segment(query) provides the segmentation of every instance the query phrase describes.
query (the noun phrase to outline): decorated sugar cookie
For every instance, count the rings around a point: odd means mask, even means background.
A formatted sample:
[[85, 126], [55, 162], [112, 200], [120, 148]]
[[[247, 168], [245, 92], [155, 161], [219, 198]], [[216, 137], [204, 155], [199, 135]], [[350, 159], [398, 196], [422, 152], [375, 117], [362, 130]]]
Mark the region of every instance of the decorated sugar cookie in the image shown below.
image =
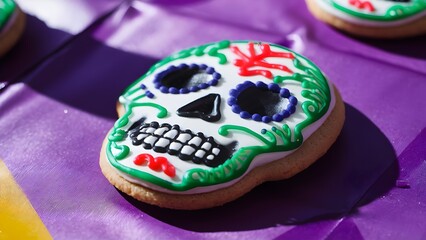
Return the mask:
[[326, 22], [339, 29], [356, 35], [380, 38], [390, 38], [414, 36], [426, 33], [426, 0], [306, 0], [309, 8], [314, 15], [321, 20]]
[[144, 75], [127, 88], [119, 99], [118, 111], [120, 116], [106, 138], [101, 153], [100, 165], [104, 174], [112, 184], [125, 193], [141, 201], [163, 207], [179, 209], [197, 209], [217, 206], [236, 199], [263, 182], [288, 178], [305, 169], [323, 155], [333, 143], [341, 130], [344, 119], [344, 107], [338, 92], [318, 67], [306, 58], [279, 45], [244, 41], [223, 41], [187, 49], [165, 58], [156, 64]]
[[0, 57], [10, 50], [16, 43], [23, 31], [25, 23], [25, 16], [13, 0], [0, 0]]

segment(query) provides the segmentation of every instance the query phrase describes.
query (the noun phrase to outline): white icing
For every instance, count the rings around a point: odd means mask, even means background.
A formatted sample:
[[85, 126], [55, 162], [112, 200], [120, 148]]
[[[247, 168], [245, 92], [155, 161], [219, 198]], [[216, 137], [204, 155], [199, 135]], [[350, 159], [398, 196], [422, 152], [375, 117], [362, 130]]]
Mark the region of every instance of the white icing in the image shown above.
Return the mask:
[[212, 143], [206, 142], [201, 146], [202, 149], [207, 150], [207, 151], [211, 149], [212, 145], [210, 144]]
[[150, 144], [153, 145], [158, 138], [154, 136], [149, 136], [144, 139], [144, 143]]
[[196, 157], [201, 158], [205, 155], [206, 152], [205, 151], [200, 149], [201, 150], [198, 150], [195, 154]]
[[202, 140], [200, 137], [197, 136], [193, 138], [187, 143], [190, 144], [194, 144], [195, 146], [199, 146], [201, 144]]
[[183, 143], [189, 142], [188, 141], [190, 138], [191, 140], [191, 135], [186, 133], [182, 133], [178, 136], [177, 140]]
[[170, 149], [175, 150], [179, 150], [182, 146], [182, 144], [177, 142], [173, 142], [169, 147]]
[[162, 128], [160, 128], [154, 131], [154, 134], [159, 135], [163, 135], [164, 132], [168, 131], [168, 128], [164, 127]]
[[214, 155], [218, 155], [220, 151], [218, 148], [214, 148], [213, 147], [212, 152]]
[[147, 133], [151, 134], [155, 132], [156, 129], [152, 127], [150, 127], [146, 130], [146, 134]]
[[182, 148], [181, 153], [182, 153], [186, 155], [191, 155], [195, 150], [193, 147], [186, 145]]
[[407, 17], [402, 19], [391, 21], [378, 21], [360, 18], [349, 14], [333, 7], [330, 2], [335, 2], [340, 5], [346, 8], [355, 10], [356, 11], [363, 12], [379, 16], [385, 15], [387, 10], [391, 7], [398, 4], [398, 5], [411, 4], [401, 2], [399, 3], [388, 1], [370, 0], [374, 4], [375, 12], [368, 12], [368, 10], [363, 9], [359, 9], [349, 4], [349, 0], [314, 0], [321, 9], [331, 14], [344, 20], [355, 24], [374, 27], [383, 27], [387, 26], [389, 27], [401, 25], [405, 24], [426, 16], [426, 11], [423, 11], [415, 15]]
[[149, 135], [147, 134], [140, 134], [137, 136], [137, 140], [140, 140]]
[[[192, 56], [182, 59], [177, 59], [170, 63], [160, 67], [154, 72], [146, 77], [143, 81], [149, 91], [155, 94], [155, 99], [137, 98], [147, 90], [139, 90], [130, 95], [121, 97], [122, 104], [133, 102], [138, 103], [151, 102], [167, 108], [168, 115], [161, 119], [157, 117], [158, 111], [157, 109], [144, 106], [140, 107], [134, 107], [130, 115], [128, 124], [121, 129], [126, 130], [135, 122], [142, 118], [146, 118], [147, 123], [155, 121], [161, 124], [165, 123], [179, 125], [181, 130], [190, 129], [192, 133], [203, 132], [206, 137], [213, 137], [218, 144], [226, 145], [236, 140], [238, 141], [238, 148], [245, 146], [265, 146], [262, 141], [241, 131], [229, 131], [228, 135], [223, 136], [218, 133], [220, 127], [226, 125], [234, 125], [246, 127], [259, 134], [262, 129], [280, 128], [285, 122], [291, 130], [299, 123], [307, 118], [301, 107], [302, 103], [307, 100], [301, 93], [303, 89], [299, 82], [289, 80], [279, 85], [290, 90], [291, 94], [297, 98], [296, 112], [286, 119], [279, 123], [275, 122], [265, 123], [252, 120], [242, 119], [239, 115], [232, 112], [231, 108], [227, 103], [230, 89], [234, 89], [239, 84], [248, 80], [253, 82], [262, 81], [268, 84], [273, 82], [261, 75], [243, 77], [239, 75], [239, 69], [232, 64], [238, 57], [228, 48], [218, 51], [227, 57], [228, 63], [222, 65], [218, 63], [218, 58], [206, 55], [200, 56]], [[116, 144], [128, 146], [130, 150], [128, 155], [118, 162], [124, 166], [142, 171], [175, 184], [180, 184], [185, 174], [192, 169], [202, 169], [209, 170], [213, 168], [204, 165], [182, 160], [175, 156], [158, 153], [151, 149], [147, 150], [140, 146], [134, 146], [129, 137]], [[154, 87], [153, 80], [154, 76], [166, 69], [171, 65], [178, 65], [182, 63], [191, 64], [191, 63], [204, 64], [214, 68], [222, 77], [217, 85], [195, 92], [187, 94], [164, 94]], [[187, 103], [205, 96], [210, 93], [218, 93], [222, 97], [220, 108], [222, 115], [221, 119], [214, 123], [205, 121], [198, 118], [177, 117], [176, 111]], [[132, 182], [159, 191], [177, 194], [189, 194], [207, 192], [226, 187], [233, 184], [255, 167], [266, 164], [289, 155], [292, 151], [263, 154], [256, 156], [253, 160], [245, 174], [229, 182], [203, 187], [199, 187], [184, 191], [173, 191], [136, 178], [117, 170], [120, 175]], [[176, 169], [176, 177], [171, 178], [161, 171], [154, 171], [145, 166], [136, 166], [133, 162], [136, 156], [142, 153], [147, 153], [155, 157], [166, 156]], [[183, 147], [179, 142], [172, 142], [168, 148], [178, 150], [182, 148], [181, 153], [189, 155], [195, 152], [196, 156], [205, 156], [206, 152], [199, 149], [197, 151], [185, 142], [198, 138], [186, 133], [180, 133], [176, 140], [185, 143]], [[331, 102], [327, 113], [314, 123], [303, 129], [302, 134], [304, 139], [308, 138], [326, 119], [334, 107], [335, 98], [332, 86], [330, 86]], [[266, 58], [269, 63], [285, 65], [296, 73], [303, 73], [302, 71], [294, 67], [291, 58]], [[209, 154], [205, 159], [213, 160], [219, 151], [208, 142], [204, 142], [200, 147], [209, 152], [211, 148], [213, 154]], [[269, 69], [274, 76], [291, 76], [292, 74], [276, 69]], [[248, 55], [247, 43], [232, 43], [233, 46], [238, 46], [241, 51]], [[169, 135], [173, 139], [177, 134], [177, 130], [171, 130], [163, 136]], [[280, 52], [284, 50], [271, 45], [271, 50]], [[305, 59], [298, 58], [303, 65], [310, 65]], [[129, 91], [137, 89], [140, 84], [136, 83]], [[277, 144], [283, 144], [281, 139], [277, 137]], [[111, 148], [113, 155], [115, 150]], [[199, 177], [194, 174], [194, 178]], [[260, 51], [257, 47], [256, 51]]]
[[160, 147], [166, 147], [170, 142], [170, 140], [163, 138], [159, 138], [161, 139], [157, 141], [155, 145], [155, 146]]
[[164, 137], [171, 138], [169, 139], [174, 139], [178, 133], [178, 131], [174, 129], [173, 129], [169, 131], [165, 134], [164, 133]]

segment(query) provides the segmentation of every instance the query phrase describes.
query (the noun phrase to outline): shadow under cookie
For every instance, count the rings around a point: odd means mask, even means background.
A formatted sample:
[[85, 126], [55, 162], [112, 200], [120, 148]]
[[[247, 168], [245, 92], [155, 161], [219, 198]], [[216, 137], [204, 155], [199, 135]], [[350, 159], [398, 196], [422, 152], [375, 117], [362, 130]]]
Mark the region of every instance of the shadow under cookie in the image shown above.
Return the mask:
[[324, 156], [309, 168], [290, 179], [262, 184], [240, 198], [223, 206], [209, 209], [190, 211], [165, 209], [140, 202], [124, 194], [121, 195], [134, 206], [143, 212], [161, 221], [174, 226], [192, 231], [202, 232], [239, 231], [261, 229], [280, 225], [308, 223], [326, 219], [335, 219], [353, 213], [361, 203], [360, 201], [373, 184], [380, 178], [381, 187], [369, 193], [369, 198], [362, 201], [363, 205], [368, 203], [381, 196], [393, 187], [398, 176], [398, 166], [395, 153], [391, 144], [384, 134], [364, 115], [352, 106], [346, 104], [346, 120], [340, 135], [335, 143]]

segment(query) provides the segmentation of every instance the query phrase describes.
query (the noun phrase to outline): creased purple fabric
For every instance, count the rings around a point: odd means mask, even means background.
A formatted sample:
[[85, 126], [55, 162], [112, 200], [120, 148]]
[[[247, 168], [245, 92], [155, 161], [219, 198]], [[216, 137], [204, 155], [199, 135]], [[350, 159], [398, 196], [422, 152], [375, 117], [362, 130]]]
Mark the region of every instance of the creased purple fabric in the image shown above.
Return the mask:
[[113, 10], [122, 0], [91, 1], [90, 5], [87, 1], [76, 0], [72, 1], [57, 0], [53, 1], [25, 0], [16, 1], [19, 6], [27, 15], [26, 26], [20, 39], [12, 50], [5, 57], [0, 59], [0, 90], [6, 85], [14, 82], [43, 61], [73, 38], [73, 34], [77, 34], [88, 28], [94, 21]]
[[56, 0], [52, 1], [40, 0], [15, 0], [26, 13], [36, 17], [44, 22], [51, 28], [56, 29], [73, 34], [77, 34], [81, 32], [102, 15], [112, 10], [124, 0], [105, 0], [99, 1], [75, 0], [71, 1], [65, 0]]
[[[45, 5], [22, 5], [37, 17], [30, 17], [27, 31], [42, 40], [41, 47], [49, 41], [62, 47], [56, 50], [45, 48], [46, 57], [36, 63], [0, 96], [0, 156], [9, 168], [55, 239], [354, 239], [424, 239], [426, 235], [426, 193], [425, 188], [426, 164], [426, 102], [424, 95], [426, 88], [426, 36], [400, 40], [385, 41], [360, 39], [346, 35], [315, 20], [300, 0], [268, 1], [149, 0], [151, 1], [124, 1], [110, 16], [83, 33], [82, 20], [88, 27], [101, 15], [94, 15], [79, 21], [62, 21], [51, 13], [38, 9]], [[156, 61], [182, 48], [223, 39], [249, 39], [276, 43], [295, 49], [313, 60], [338, 87], [346, 104], [346, 123], [336, 143], [325, 156], [307, 170], [288, 180], [263, 184], [241, 198], [222, 207], [197, 211], [181, 211], [162, 209], [138, 202], [122, 194], [109, 184], [100, 171], [98, 165], [99, 152], [103, 139], [116, 119], [115, 102], [124, 88], [141, 75]], [[112, 9], [110, 0], [105, 6], [98, 1], [81, 0], [53, 5], [73, 9]], [[23, 56], [1, 60], [9, 62], [9, 68], [0, 68], [0, 76], [15, 73]], [[51, 32], [54, 37], [49, 40], [42, 32]], [[73, 41], [62, 41], [72, 35]]]

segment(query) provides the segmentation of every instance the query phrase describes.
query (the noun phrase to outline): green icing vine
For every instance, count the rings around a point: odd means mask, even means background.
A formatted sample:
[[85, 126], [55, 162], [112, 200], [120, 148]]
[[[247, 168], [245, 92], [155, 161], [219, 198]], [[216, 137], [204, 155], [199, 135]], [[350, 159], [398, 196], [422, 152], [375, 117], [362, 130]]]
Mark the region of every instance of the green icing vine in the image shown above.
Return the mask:
[[257, 133], [252, 130], [245, 127], [233, 125], [225, 125], [220, 128], [219, 127], [218, 133], [223, 136], [224, 136], [228, 135], [229, 131], [241, 131], [245, 132], [250, 135], [258, 139], [268, 146], [277, 144], [276, 143], [275, 138], [271, 138], [271, 137], [268, 133], [268, 135], [271, 139], [269, 140]]
[[[160, 111], [157, 115], [158, 118], [162, 118], [166, 117], [168, 112], [167, 109], [157, 104], [147, 102], [149, 103], [131, 103], [127, 106], [129, 109], [122, 117], [117, 120], [112, 131], [110, 133], [108, 137], [109, 142], [107, 152], [109, 155], [114, 157], [112, 159], [122, 160], [129, 154], [130, 150], [128, 146], [124, 145], [119, 145], [118, 142], [125, 140], [127, 135], [126, 131], [120, 129], [124, 127], [129, 123], [129, 118], [132, 113], [133, 108], [138, 107], [150, 107], [155, 108]], [[115, 150], [113, 154], [112, 149], [116, 149]], [[112, 163], [111, 158], [110, 161]]]
[[378, 15], [373, 12], [369, 13], [362, 12], [342, 6], [334, 1], [328, 2], [335, 8], [341, 11], [359, 18], [376, 21], [391, 21], [400, 20], [414, 15], [426, 10], [426, 1], [422, 0], [414, 0], [410, 5], [403, 5], [399, 3], [391, 7], [387, 10], [385, 15]]
[[0, 29], [4, 26], [14, 11], [16, 7], [16, 4], [11, 0], [0, 0]]
[[[307, 100], [302, 103], [301, 107], [307, 118], [295, 126], [293, 133], [288, 125], [284, 124], [280, 127], [273, 127], [269, 130], [263, 129], [261, 134], [255, 132], [247, 128], [233, 125], [224, 125], [218, 131], [220, 135], [226, 136], [231, 131], [239, 131], [244, 132], [264, 143], [264, 146], [252, 146], [240, 148], [232, 157], [223, 164], [215, 168], [207, 170], [201, 169], [191, 169], [184, 176], [181, 183], [173, 183], [144, 172], [122, 165], [118, 161], [124, 158], [128, 153], [128, 146], [120, 146], [116, 143], [123, 140], [126, 136], [125, 132], [119, 128], [123, 127], [128, 124], [130, 114], [135, 106], [149, 106], [157, 108], [159, 111], [158, 118], [167, 116], [167, 110], [161, 106], [151, 103], [133, 103], [129, 104], [127, 112], [116, 123], [113, 130], [109, 136], [109, 141], [107, 147], [107, 155], [109, 160], [112, 165], [121, 171], [133, 176], [174, 191], [185, 191], [196, 187], [207, 186], [224, 183], [242, 176], [246, 171], [255, 157], [262, 153], [288, 151], [298, 148], [302, 144], [303, 140], [302, 130], [319, 119], [327, 112], [331, 99], [330, 90], [327, 81], [319, 69], [308, 60], [302, 56], [278, 45], [271, 44], [271, 45], [293, 53], [297, 57], [293, 61], [294, 67], [298, 69], [303, 73], [295, 73], [291, 76], [277, 76], [273, 79], [275, 83], [282, 83], [286, 81], [299, 81], [304, 89], [301, 93]], [[185, 50], [162, 61], [157, 64], [145, 75], [139, 80], [143, 80], [146, 75], [152, 73], [155, 69], [176, 59], [184, 58], [193, 55], [200, 56], [204, 54], [206, 50], [210, 45], [204, 45], [199, 47]], [[223, 41], [212, 45], [216, 47], [210, 49], [207, 54], [218, 57], [220, 62], [227, 61], [225, 56], [217, 51], [230, 45], [230, 41]], [[131, 88], [141, 81], [135, 81], [137, 82], [128, 88], [126, 93], [131, 92], [137, 92]], [[281, 140], [282, 144], [278, 144], [277, 138]], [[111, 148], [115, 149], [116, 154], [112, 153]], [[234, 43], [247, 42], [245, 41], [240, 41]], [[304, 63], [298, 59], [303, 59]]]

